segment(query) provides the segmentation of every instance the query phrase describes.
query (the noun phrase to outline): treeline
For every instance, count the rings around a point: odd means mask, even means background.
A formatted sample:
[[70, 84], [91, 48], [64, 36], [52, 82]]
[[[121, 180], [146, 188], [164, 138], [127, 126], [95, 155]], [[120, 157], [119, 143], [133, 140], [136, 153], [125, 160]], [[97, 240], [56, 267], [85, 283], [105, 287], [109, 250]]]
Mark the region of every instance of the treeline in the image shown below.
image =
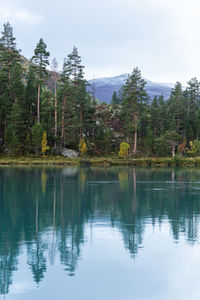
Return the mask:
[[29, 63], [21, 55], [16, 43], [11, 25], [7, 22], [3, 27], [2, 35], [0, 39], [0, 152], [18, 155], [40, 154], [47, 151], [52, 154], [59, 154], [62, 148], [68, 148], [92, 155], [99, 155], [118, 154], [120, 143], [125, 142], [130, 145], [128, 155], [146, 156], [191, 155], [200, 155], [200, 84], [196, 78], [190, 80], [185, 90], [178, 81], [172, 90], [170, 98], [166, 101], [162, 95], [151, 100], [148, 96], [145, 88], [146, 82], [142, 79], [140, 70], [135, 68], [118, 95], [114, 93], [111, 105], [100, 103], [95, 98], [95, 84], [92, 88], [92, 95], [87, 90], [88, 83], [84, 77], [84, 67], [81, 63], [81, 58], [76, 47], [64, 60], [62, 71], [58, 73], [58, 64], [55, 58], [50, 65], [49, 58], [50, 54], [44, 41], [40, 38]]

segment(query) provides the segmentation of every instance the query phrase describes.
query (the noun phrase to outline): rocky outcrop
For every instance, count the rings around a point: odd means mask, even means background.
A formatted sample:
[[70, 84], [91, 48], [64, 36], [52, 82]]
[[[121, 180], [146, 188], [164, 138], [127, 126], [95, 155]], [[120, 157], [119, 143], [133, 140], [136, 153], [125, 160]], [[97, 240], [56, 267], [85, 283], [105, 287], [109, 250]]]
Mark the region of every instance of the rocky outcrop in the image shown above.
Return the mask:
[[75, 158], [79, 157], [80, 154], [76, 151], [71, 149], [63, 148], [61, 151], [61, 155], [62, 155], [69, 158]]

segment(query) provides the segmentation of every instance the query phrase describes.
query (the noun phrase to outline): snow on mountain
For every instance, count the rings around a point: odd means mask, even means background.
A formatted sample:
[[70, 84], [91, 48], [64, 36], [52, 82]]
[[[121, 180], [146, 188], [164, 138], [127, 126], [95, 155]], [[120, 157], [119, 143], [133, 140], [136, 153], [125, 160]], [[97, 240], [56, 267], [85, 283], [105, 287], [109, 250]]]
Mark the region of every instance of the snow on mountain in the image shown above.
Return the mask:
[[[91, 92], [94, 87], [95, 90], [95, 97], [101, 101], [108, 103], [111, 103], [112, 96], [114, 91], [118, 92], [125, 83], [129, 74], [125, 73], [118, 76], [112, 77], [98, 78], [94, 80], [89, 80], [90, 85], [87, 89]], [[166, 100], [170, 95], [171, 89], [175, 85], [168, 83], [163, 83], [153, 82], [145, 78], [146, 84], [147, 82], [146, 87], [148, 95], [152, 98], [155, 96], [163, 95]]]

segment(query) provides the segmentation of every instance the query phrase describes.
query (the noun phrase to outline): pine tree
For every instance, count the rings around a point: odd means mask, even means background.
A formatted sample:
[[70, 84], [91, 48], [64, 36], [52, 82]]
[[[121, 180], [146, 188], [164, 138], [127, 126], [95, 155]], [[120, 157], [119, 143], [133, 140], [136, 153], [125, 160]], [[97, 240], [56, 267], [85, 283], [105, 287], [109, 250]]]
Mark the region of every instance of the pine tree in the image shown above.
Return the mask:
[[13, 124], [9, 124], [7, 127], [6, 135], [5, 140], [5, 144], [7, 148], [8, 152], [8, 153], [15, 154], [18, 152], [19, 148], [19, 141], [16, 133], [15, 128]]
[[192, 78], [188, 83], [188, 85], [184, 94], [186, 106], [185, 109], [186, 114], [185, 115], [185, 119], [184, 123], [185, 123], [187, 139], [189, 141], [193, 139], [197, 136], [198, 132], [198, 110], [200, 102], [200, 83], [196, 78]]
[[71, 79], [74, 86], [78, 85], [78, 84], [80, 80], [80, 74], [83, 74], [83, 68], [84, 68], [81, 64], [81, 58], [78, 53], [78, 49], [74, 46], [72, 53], [69, 54], [67, 59], [65, 62], [65, 69], [70, 79]]
[[48, 76], [48, 73], [45, 67], [49, 65], [49, 61], [48, 59], [50, 55], [50, 53], [46, 50], [47, 46], [44, 42], [42, 38], [41, 38], [34, 51], [34, 55], [31, 60], [34, 65], [33, 66], [37, 75], [38, 83], [37, 81], [38, 87], [37, 106], [37, 120], [40, 125], [40, 102], [41, 88], [44, 81]]
[[117, 97], [117, 93], [118, 92], [114, 91], [112, 97], [111, 103], [113, 107], [119, 104], [120, 104], [120, 100], [118, 96]]
[[30, 66], [29, 69], [26, 80], [27, 82], [25, 92], [25, 100], [26, 98], [25, 105], [25, 109], [28, 117], [29, 123], [29, 127], [32, 127], [35, 123], [37, 116], [37, 111], [36, 106], [37, 108], [37, 84], [36, 77], [33, 66]]
[[71, 79], [73, 87], [74, 87], [74, 103], [76, 111], [76, 119], [78, 123], [79, 133], [79, 141], [82, 137], [84, 135], [82, 134], [87, 135], [87, 130], [88, 117], [91, 118], [91, 112], [92, 114], [91, 107], [91, 103], [90, 98], [86, 90], [87, 82], [84, 78], [84, 68], [81, 64], [81, 58], [78, 53], [78, 49], [74, 46], [72, 53], [68, 55], [68, 58], [65, 63], [65, 69], [68, 75], [69, 79]]
[[55, 100], [52, 91], [44, 89], [41, 94], [41, 116], [43, 127], [43, 129], [47, 132], [49, 139], [50, 144], [53, 145], [55, 141], [55, 138], [54, 133], [55, 135], [54, 127], [55, 123], [54, 122], [54, 116], [55, 111], [54, 110], [55, 108], [54, 103], [55, 105], [54, 100]]
[[178, 134], [180, 134], [183, 129], [184, 106], [184, 102], [182, 88], [181, 83], [177, 82], [175, 86], [171, 91], [171, 95], [168, 103], [169, 109], [169, 120], [171, 124], [173, 123], [175, 124], [175, 128], [172, 128], [177, 131]]
[[36, 154], [39, 154], [41, 151], [41, 143], [43, 131], [42, 125], [37, 122], [32, 128], [32, 143], [33, 149]]
[[94, 114], [91, 98], [89, 94], [86, 90], [87, 82], [84, 78], [84, 74], [83, 70], [84, 68], [81, 64], [81, 59], [79, 55], [76, 47], [74, 47], [72, 53], [68, 55], [67, 59], [65, 59], [63, 66], [63, 70], [61, 76], [61, 80], [60, 94], [62, 98], [62, 128], [61, 132], [62, 144], [64, 146], [66, 142], [66, 134], [68, 137], [68, 146], [71, 139], [77, 146], [83, 136], [90, 136], [93, 126], [94, 122], [93, 117], [93, 112]]
[[159, 125], [158, 113], [159, 115], [159, 108], [158, 99], [156, 95], [153, 99], [153, 100], [150, 107], [150, 117], [151, 129], [153, 130], [155, 138], [158, 134]]
[[72, 82], [70, 79], [71, 72], [69, 68], [68, 67], [68, 62], [65, 58], [64, 62], [60, 80], [59, 97], [59, 102], [61, 106], [60, 109], [61, 113], [60, 122], [59, 122], [61, 129], [61, 147], [65, 147], [66, 145], [66, 139], [68, 144], [68, 145], [74, 142], [75, 136], [75, 130], [77, 126], [76, 116], [75, 111], [75, 106], [76, 104], [75, 99], [75, 95], [73, 87]]
[[6, 132], [7, 122], [8, 116], [12, 108], [12, 105], [15, 101], [22, 102], [24, 101], [24, 85], [22, 81], [22, 71], [21, 59], [19, 51], [16, 46], [15, 38], [13, 36], [13, 30], [10, 24], [6, 23], [4, 27], [0, 41], [0, 83], [1, 87], [0, 92], [0, 121], [2, 125], [2, 133], [4, 130], [4, 134], [6, 137]]
[[164, 139], [165, 143], [169, 145], [171, 148], [172, 157], [175, 157], [175, 153], [176, 147], [180, 141], [181, 140], [181, 136], [174, 130], [169, 130], [168, 132], [167, 130], [164, 136]]
[[57, 102], [57, 90], [58, 74], [58, 64], [56, 60], [56, 58], [54, 58], [52, 62], [51, 68], [52, 70], [52, 75], [54, 82], [54, 104], [55, 108], [54, 115], [54, 123], [55, 121], [54, 128], [54, 137], [55, 135], [54, 147], [56, 148], [57, 131], [57, 127], [58, 119], [57, 121], [58, 116], [57, 105], [58, 107]]
[[130, 139], [134, 133], [134, 151], [133, 149], [134, 156], [137, 152], [138, 132], [139, 128], [146, 109], [148, 98], [145, 88], [146, 82], [142, 79], [141, 75], [141, 71], [137, 68], [135, 68], [132, 73], [128, 78], [125, 84], [122, 89], [122, 114], [123, 120], [125, 120], [124, 125], [125, 130]]
[[8, 80], [8, 85], [10, 89], [12, 85], [13, 75], [13, 68], [17, 63], [20, 64], [21, 60], [19, 52], [17, 49], [15, 40], [16, 40], [13, 35], [13, 29], [10, 24], [9, 22], [3, 25], [4, 29], [2, 33], [2, 36], [0, 40], [0, 53], [1, 53], [0, 57], [0, 61], [1, 69], [7, 74]]
[[10, 111], [9, 119], [8, 117], [9, 124], [12, 124], [13, 129], [19, 143], [18, 148], [18, 152], [20, 152], [22, 154], [24, 150], [24, 141], [26, 137], [27, 133], [27, 125], [22, 104], [18, 101], [17, 100], [14, 104], [13, 102], [11, 113]]

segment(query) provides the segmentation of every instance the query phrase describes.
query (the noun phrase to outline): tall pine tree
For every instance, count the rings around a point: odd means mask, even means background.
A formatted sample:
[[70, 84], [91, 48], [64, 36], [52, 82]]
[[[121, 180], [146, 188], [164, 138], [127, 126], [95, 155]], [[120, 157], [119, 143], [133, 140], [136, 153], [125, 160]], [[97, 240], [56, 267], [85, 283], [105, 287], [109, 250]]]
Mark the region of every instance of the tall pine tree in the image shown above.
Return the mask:
[[40, 125], [40, 104], [41, 88], [43, 84], [45, 79], [48, 77], [48, 73], [46, 69], [46, 68], [49, 64], [49, 60], [48, 59], [50, 55], [50, 53], [46, 50], [47, 46], [44, 42], [42, 38], [41, 38], [38, 43], [34, 51], [34, 55], [31, 60], [33, 64], [33, 66], [37, 75], [38, 82], [37, 83], [38, 87], [37, 106], [37, 120]]
[[125, 131], [129, 138], [129, 142], [132, 142], [131, 139], [134, 134], [134, 147], [133, 151], [134, 155], [137, 153], [138, 131], [140, 127], [142, 119], [146, 110], [148, 98], [145, 88], [146, 82], [142, 79], [141, 75], [141, 71], [137, 68], [135, 68], [130, 76], [129, 75], [125, 84], [122, 89], [122, 110], [121, 114], [123, 118], [124, 122], [124, 127]]

